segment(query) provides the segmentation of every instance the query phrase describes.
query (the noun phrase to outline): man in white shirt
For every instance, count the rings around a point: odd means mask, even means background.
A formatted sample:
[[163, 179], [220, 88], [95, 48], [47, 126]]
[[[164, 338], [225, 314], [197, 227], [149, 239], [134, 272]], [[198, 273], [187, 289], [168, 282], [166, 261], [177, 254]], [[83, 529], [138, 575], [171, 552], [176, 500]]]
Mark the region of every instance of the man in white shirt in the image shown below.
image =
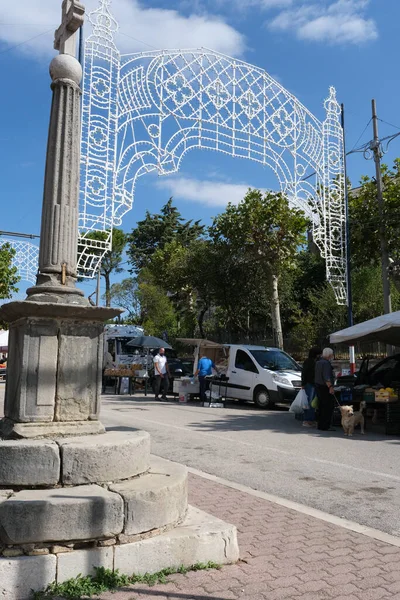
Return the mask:
[[155, 399], [158, 400], [161, 386], [162, 386], [162, 400], [167, 400], [166, 395], [168, 391], [169, 383], [169, 369], [167, 361], [167, 357], [165, 355], [165, 348], [160, 348], [157, 354], [154, 358], [154, 363], [155, 385], [154, 389], [155, 393]]

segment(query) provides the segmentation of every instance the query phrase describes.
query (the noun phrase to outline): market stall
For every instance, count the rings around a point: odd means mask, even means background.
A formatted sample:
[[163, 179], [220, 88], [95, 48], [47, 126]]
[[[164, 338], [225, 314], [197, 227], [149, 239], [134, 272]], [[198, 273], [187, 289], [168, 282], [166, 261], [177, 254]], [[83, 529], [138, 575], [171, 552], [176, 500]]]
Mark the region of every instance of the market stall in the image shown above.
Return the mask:
[[224, 351], [224, 345], [212, 341], [200, 338], [177, 338], [176, 341], [186, 346], [193, 348], [193, 358], [194, 356], [193, 372], [191, 377], [187, 376], [174, 379], [173, 390], [183, 402], [195, 397], [199, 397], [200, 391], [199, 382], [194, 376], [197, 370], [199, 358], [202, 356], [206, 356], [212, 360], [217, 364]]
[[[372, 414], [375, 422], [380, 418], [384, 420], [386, 434], [400, 435], [400, 354], [393, 354], [370, 369], [362, 367], [352, 387], [337, 388], [337, 392], [341, 397], [341, 403], [352, 404], [359, 406], [361, 401], [365, 402], [368, 413]], [[363, 322], [330, 335], [331, 344], [340, 343], [347, 343], [379, 341], [395, 347], [400, 345], [400, 310]]]

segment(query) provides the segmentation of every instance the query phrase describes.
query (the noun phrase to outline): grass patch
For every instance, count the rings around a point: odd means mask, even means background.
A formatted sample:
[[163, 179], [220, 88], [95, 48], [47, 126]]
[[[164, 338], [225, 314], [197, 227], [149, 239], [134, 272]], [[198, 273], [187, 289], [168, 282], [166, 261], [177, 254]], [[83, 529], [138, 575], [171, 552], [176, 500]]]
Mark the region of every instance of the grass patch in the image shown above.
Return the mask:
[[33, 596], [34, 600], [79, 600], [99, 595], [104, 592], [113, 590], [130, 585], [139, 583], [151, 586], [168, 583], [168, 577], [177, 573], [183, 574], [194, 571], [222, 568], [219, 564], [211, 561], [207, 563], [197, 563], [189, 567], [167, 568], [153, 574], [135, 575], [128, 576], [123, 574], [120, 574], [118, 570], [112, 571], [103, 567], [96, 568], [95, 575], [84, 577], [80, 575], [61, 584], [51, 583], [44, 591], [34, 592]]

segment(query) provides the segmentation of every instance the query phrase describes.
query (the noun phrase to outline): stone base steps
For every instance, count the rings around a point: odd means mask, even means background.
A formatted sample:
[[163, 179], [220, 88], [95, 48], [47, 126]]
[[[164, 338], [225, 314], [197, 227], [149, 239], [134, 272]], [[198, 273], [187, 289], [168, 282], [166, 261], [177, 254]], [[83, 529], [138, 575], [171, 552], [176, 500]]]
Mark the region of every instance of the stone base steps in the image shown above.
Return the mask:
[[23, 549], [26, 544], [46, 545], [96, 541], [117, 537], [119, 542], [124, 543], [131, 541], [130, 536], [138, 536], [161, 529], [174, 527], [185, 518], [187, 510], [187, 470], [184, 466], [156, 457], [151, 457], [149, 471], [143, 475], [121, 482], [107, 484], [102, 486], [95, 484], [47, 489], [27, 489], [19, 491], [0, 491], [0, 555], [5, 546], [12, 546]]
[[12, 558], [0, 557], [0, 597], [9, 600], [29, 600], [33, 597], [31, 590], [41, 590], [54, 581], [63, 582], [80, 574], [84, 575], [93, 574], [95, 567], [102, 566], [109, 569], [117, 569], [122, 573], [129, 575], [134, 574], [155, 573], [165, 568], [184, 566], [188, 567], [198, 562], [212, 561], [219, 564], [228, 564], [237, 561], [239, 556], [236, 527], [190, 506], [183, 522], [172, 530], [150, 538], [130, 543], [99, 548], [75, 550], [71, 552], [38, 556], [23, 556]]

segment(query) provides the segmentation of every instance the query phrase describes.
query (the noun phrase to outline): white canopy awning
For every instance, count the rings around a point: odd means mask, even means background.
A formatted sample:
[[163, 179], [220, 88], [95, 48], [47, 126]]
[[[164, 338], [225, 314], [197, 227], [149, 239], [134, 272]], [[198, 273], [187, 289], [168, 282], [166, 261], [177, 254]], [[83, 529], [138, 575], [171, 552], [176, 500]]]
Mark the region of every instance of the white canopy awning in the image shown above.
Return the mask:
[[8, 337], [9, 333], [8, 331], [0, 330], [0, 351], [2, 351], [3, 352], [8, 350]]
[[395, 346], [400, 346], [400, 310], [392, 313], [380, 316], [337, 332], [330, 335], [330, 343], [357, 342], [371, 342], [376, 341], [381, 342]]

